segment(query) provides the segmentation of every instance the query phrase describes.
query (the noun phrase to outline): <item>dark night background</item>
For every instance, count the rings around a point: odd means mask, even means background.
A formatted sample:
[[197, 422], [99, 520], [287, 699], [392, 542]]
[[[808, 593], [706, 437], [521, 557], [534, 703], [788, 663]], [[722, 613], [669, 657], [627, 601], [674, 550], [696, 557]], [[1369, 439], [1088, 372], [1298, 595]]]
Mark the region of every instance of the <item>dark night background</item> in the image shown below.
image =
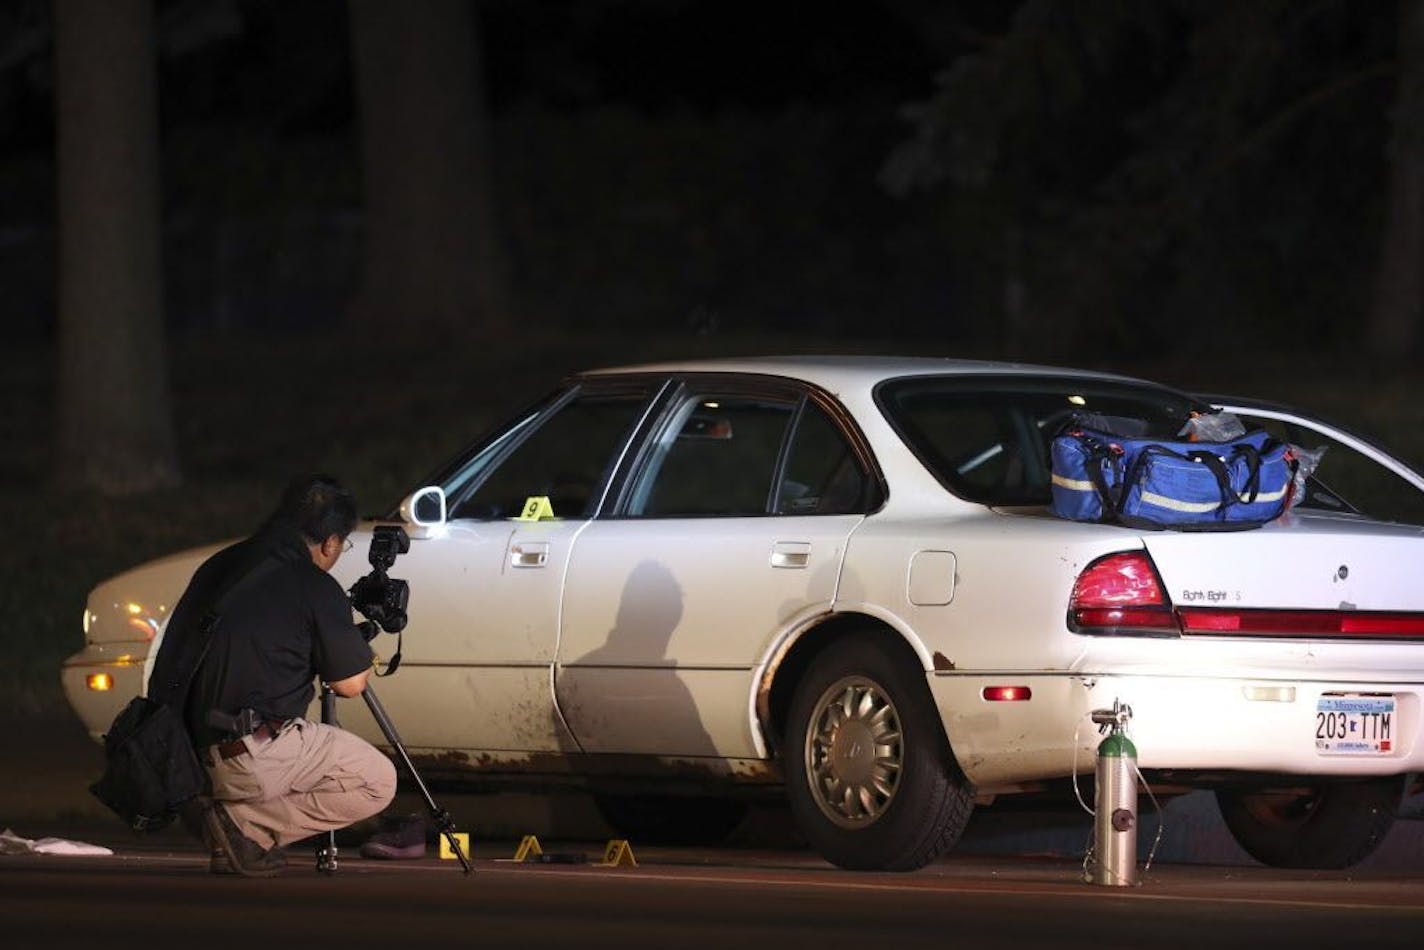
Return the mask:
[[[1381, 433], [1408, 458], [1422, 455], [1413, 386], [1424, 292], [1424, 2], [892, 1], [840, 5], [662, 0], [416, 0], [0, 0], [0, 316], [5, 338], [0, 509], [16, 540], [0, 559], [0, 606], [15, 663], [0, 676], [1, 705], [53, 703], [56, 660], [77, 648], [84, 592], [101, 578], [160, 552], [247, 531], [291, 473], [321, 467], [344, 475], [373, 512], [512, 406], [574, 368], [653, 357], [828, 350], [1014, 358], [1102, 367], [1192, 386], [1293, 400]], [[161, 250], [148, 305], [83, 294], [89, 260], [62, 263], [65, 234], [103, 234], [107, 196], [65, 218], [64, 88], [107, 88], [134, 56], [60, 56], [64, 36], [100, 49], [112, 23], [152, 42], [155, 118], [156, 166], [154, 239]], [[127, 108], [108, 116], [125, 136]]]
[[[1076, 356], [1104, 349], [1120, 359], [1170, 348], [1211, 354], [1226, 332], [1244, 346], [1308, 350], [1359, 345], [1383, 237], [1399, 11], [1392, 3], [945, 3], [887, 0], [836, 7], [671, 0], [488, 2], [478, 4], [475, 43], [491, 125], [496, 227], [506, 248], [519, 320], [600, 330], [778, 330], [923, 341], [936, 348]], [[362, 205], [358, 107], [345, 0], [184, 0], [157, 3], [166, 326], [184, 336], [339, 325], [359, 281]], [[0, 7], [0, 144], [7, 334], [29, 341], [51, 337], [56, 322], [53, 9], [46, 0], [6, 0]], [[933, 100], [917, 125], [905, 112]]]

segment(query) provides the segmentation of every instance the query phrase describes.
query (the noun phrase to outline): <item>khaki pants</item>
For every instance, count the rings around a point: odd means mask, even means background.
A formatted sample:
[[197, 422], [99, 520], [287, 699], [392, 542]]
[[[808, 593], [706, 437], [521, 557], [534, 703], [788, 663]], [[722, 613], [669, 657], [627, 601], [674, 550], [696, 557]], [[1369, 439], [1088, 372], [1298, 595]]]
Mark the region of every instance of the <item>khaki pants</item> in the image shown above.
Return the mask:
[[273, 740], [257, 745], [251, 737], [243, 739], [249, 753], [225, 760], [212, 748], [207, 755], [214, 799], [221, 802], [242, 833], [263, 848], [286, 845], [318, 832], [341, 828], [381, 812], [393, 798], [396, 785], [395, 770], [390, 760], [367, 742], [339, 728], [303, 719], [292, 720]]

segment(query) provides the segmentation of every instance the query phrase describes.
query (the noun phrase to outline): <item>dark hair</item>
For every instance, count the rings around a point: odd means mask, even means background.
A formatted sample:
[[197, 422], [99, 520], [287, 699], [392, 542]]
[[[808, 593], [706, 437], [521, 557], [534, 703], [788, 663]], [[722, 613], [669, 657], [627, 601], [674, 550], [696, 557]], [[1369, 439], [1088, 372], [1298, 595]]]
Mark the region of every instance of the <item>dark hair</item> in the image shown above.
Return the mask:
[[331, 476], [315, 474], [296, 479], [286, 489], [273, 518], [293, 525], [309, 543], [319, 544], [334, 534], [344, 540], [354, 528], [358, 520], [356, 500], [352, 493]]

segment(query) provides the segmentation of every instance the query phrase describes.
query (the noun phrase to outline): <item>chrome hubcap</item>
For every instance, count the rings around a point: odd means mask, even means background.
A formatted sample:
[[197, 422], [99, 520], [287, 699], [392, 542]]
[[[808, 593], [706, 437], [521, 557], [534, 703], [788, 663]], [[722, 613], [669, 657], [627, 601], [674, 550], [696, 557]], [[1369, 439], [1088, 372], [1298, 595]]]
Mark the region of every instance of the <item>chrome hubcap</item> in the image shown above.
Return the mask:
[[868, 826], [882, 815], [895, 795], [902, 769], [903, 747], [898, 712], [881, 686], [862, 676], [850, 676], [835, 683], [823, 693], [813, 710], [804, 750], [806, 769], [813, 797], [823, 813], [838, 826], [854, 829]]

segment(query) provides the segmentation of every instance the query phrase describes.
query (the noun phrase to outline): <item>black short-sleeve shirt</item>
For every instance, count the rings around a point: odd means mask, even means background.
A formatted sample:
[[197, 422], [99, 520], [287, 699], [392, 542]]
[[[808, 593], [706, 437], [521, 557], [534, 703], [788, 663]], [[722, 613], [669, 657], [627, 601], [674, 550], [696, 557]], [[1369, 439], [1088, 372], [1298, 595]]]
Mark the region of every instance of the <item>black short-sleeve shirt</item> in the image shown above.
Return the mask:
[[225, 738], [207, 722], [210, 709], [230, 715], [249, 707], [268, 719], [287, 719], [303, 715], [314, 697], [314, 676], [330, 682], [354, 676], [371, 665], [372, 652], [353, 622], [350, 604], [338, 581], [312, 563], [309, 551], [294, 528], [273, 522], [248, 539], [217, 553], [200, 567], [172, 614], [152, 680], [159, 683], [165, 652], [179, 653], [202, 638], [196, 620], [214, 608], [223, 593], [264, 560], [274, 559], [277, 563], [238, 588], [221, 611], [208, 651], [192, 682], [185, 709], [189, 728], [199, 745]]

